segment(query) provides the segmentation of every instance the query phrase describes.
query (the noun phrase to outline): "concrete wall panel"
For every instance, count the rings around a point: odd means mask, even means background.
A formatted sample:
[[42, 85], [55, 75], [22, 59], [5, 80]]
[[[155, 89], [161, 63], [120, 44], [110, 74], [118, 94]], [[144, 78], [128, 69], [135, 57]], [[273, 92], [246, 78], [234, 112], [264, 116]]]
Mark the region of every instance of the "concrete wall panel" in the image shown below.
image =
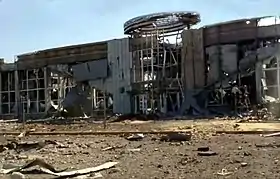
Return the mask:
[[106, 78], [108, 73], [107, 71], [108, 67], [108, 63], [107, 59], [103, 59], [101, 60], [93, 61], [75, 65], [72, 67], [73, 71], [73, 75], [75, 80], [79, 82], [79, 81], [83, 81], [94, 80], [102, 78]]
[[124, 114], [131, 113], [131, 97], [129, 93], [128, 89], [130, 89], [131, 83], [132, 61], [132, 53], [128, 51], [130, 50], [129, 41], [128, 37], [123, 39], [120, 39], [112, 40], [108, 42], [108, 62], [111, 67], [112, 78], [113, 98], [114, 101], [113, 106], [113, 111], [116, 113], [122, 113]]

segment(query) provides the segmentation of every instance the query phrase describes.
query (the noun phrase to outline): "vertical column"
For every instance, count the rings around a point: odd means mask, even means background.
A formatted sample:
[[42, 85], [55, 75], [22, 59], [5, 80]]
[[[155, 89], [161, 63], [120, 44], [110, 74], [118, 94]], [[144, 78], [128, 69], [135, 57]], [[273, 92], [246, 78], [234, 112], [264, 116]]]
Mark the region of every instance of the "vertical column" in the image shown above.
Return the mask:
[[183, 77], [184, 81], [183, 82], [185, 89], [186, 90], [193, 90], [194, 88], [195, 82], [194, 69], [194, 64], [193, 55], [194, 57], [193, 50], [193, 31], [191, 30], [187, 30], [183, 32], [182, 37], [183, 42], [182, 57], [182, 67]]
[[[14, 72], [15, 80], [14, 79], [15, 85], [15, 104], [16, 108], [15, 115], [17, 115], [18, 117], [19, 113], [19, 104], [20, 106], [19, 101], [20, 92], [19, 89], [19, 82], [18, 75], [18, 71], [17, 68]], [[0, 80], [1, 82], [1, 78]]]
[[61, 105], [62, 95], [63, 97], [62, 92], [62, 82], [63, 82], [61, 78], [60, 74], [57, 74], [58, 80], [58, 100], [57, 98], [59, 108], [61, 108]]
[[95, 108], [97, 104], [96, 97], [96, 90], [97, 89], [93, 88], [93, 107]]
[[39, 113], [40, 112], [39, 107], [39, 102], [40, 104], [39, 99], [40, 101], [39, 94], [39, 78], [38, 74], [39, 72], [39, 68], [38, 70], [35, 75], [36, 75], [36, 112]]
[[[220, 39], [221, 33], [220, 35], [221, 31], [220, 32], [221, 27], [220, 26], [216, 27], [218, 28], [217, 32], [218, 36], [218, 41], [217, 50], [218, 56], [219, 72], [219, 78], [218, 78], [220, 82], [224, 81], [223, 80], [223, 73], [222, 69], [223, 65], [222, 52], [222, 47], [220, 43]], [[220, 85], [220, 87], [222, 87], [222, 82]]]
[[[140, 57], [139, 61], [140, 59], [141, 69], [141, 82], [145, 81], [144, 72], [144, 63], [143, 58], [144, 58], [143, 54], [143, 50], [141, 48], [140, 53]], [[143, 94], [141, 94], [140, 97], [140, 104], [142, 112], [144, 111], [144, 103], [145, 99]], [[141, 89], [143, 87], [143, 89], [140, 90], [145, 90], [144, 87], [141, 85]], [[142, 43], [141, 44], [142, 46]]]
[[29, 70], [27, 70], [25, 71], [26, 75], [26, 103], [27, 109], [25, 113], [25, 114], [28, 113], [29, 113], [30, 104], [29, 91], [29, 75], [28, 74]]
[[178, 91], [176, 94], [177, 102], [177, 106], [179, 110], [181, 106], [180, 101], [181, 101], [180, 98], [180, 93]]
[[133, 99], [134, 97], [134, 111], [135, 115], [138, 111], [137, 108], [138, 110], [138, 104], [139, 104], [137, 100], [138, 99], [138, 95], [134, 95]]
[[263, 72], [262, 65], [262, 63], [261, 62], [257, 62], [255, 68], [256, 88], [256, 99], [257, 103], [261, 103], [262, 101], [262, 94], [263, 88], [261, 83], [262, 83], [261, 81]]
[[280, 73], [280, 67], [279, 60], [279, 56], [276, 57], [277, 61], [277, 90], [278, 94], [277, 97], [279, 100], [280, 96], [280, 75], [279, 77]]
[[[150, 80], [154, 81], [154, 75], [155, 77], [154, 70], [154, 65], [153, 67], [154, 63], [154, 49], [153, 34], [150, 34], [151, 48], [150, 52], [151, 54], [151, 76], [152, 78], [148, 80]], [[151, 102], [151, 108], [154, 112], [154, 106], [155, 108], [154, 103], [154, 85], [152, 85], [151, 96], [151, 100], [150, 98]], [[147, 45], [147, 42], [146, 43]]]
[[11, 73], [9, 70], [8, 75], [8, 113], [11, 114], [11, 98], [10, 100], [11, 96], [11, 90], [10, 92], [11, 88], [10, 90], [11, 82]]
[[0, 115], [2, 115], [2, 74], [0, 71]]
[[91, 116], [93, 116], [95, 107], [96, 105], [96, 89], [91, 87]]
[[48, 82], [49, 84], [49, 77], [47, 69], [47, 67], [44, 67], [43, 71], [44, 73], [44, 88], [45, 104], [45, 113], [47, 112], [50, 102], [49, 87]]
[[[255, 58], [256, 63], [255, 68], [256, 87], [256, 99], [257, 103], [261, 103], [262, 102], [263, 92], [264, 91], [262, 83], [263, 75], [263, 63], [260, 61], [259, 60], [257, 52]], [[260, 21], [256, 19], [255, 22], [256, 25], [255, 30], [255, 50], [257, 51], [260, 46], [258, 38], [258, 34], [259, 34], [258, 30], [259, 28], [257, 26], [259, 22]]]

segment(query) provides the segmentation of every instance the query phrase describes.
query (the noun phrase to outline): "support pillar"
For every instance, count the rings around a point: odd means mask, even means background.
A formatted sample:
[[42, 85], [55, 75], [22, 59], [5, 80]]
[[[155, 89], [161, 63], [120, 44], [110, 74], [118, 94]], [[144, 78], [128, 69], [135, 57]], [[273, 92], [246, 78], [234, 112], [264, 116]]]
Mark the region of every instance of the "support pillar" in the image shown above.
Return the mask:
[[280, 61], [279, 63], [280, 58], [279, 60], [279, 56], [278, 54], [276, 58], [277, 62], [277, 91], [278, 93], [277, 98], [280, 99], [280, 63], [279, 65]]
[[257, 103], [261, 103], [262, 102], [263, 90], [262, 83], [262, 79], [263, 73], [262, 64], [261, 62], [257, 62], [256, 65], [255, 70], [256, 86], [256, 99]]
[[51, 99], [49, 91], [50, 91], [49, 88], [49, 78], [50, 74], [49, 76], [47, 68], [46, 66], [43, 70], [44, 74], [44, 88], [45, 104], [45, 113], [47, 113], [47, 111], [50, 105]]
[[[19, 83], [18, 74], [18, 70], [15, 70], [14, 75], [15, 77], [15, 81], [14, 79], [15, 83], [15, 104], [16, 108], [15, 115], [18, 116], [19, 116], [19, 109], [21, 108], [19, 108], [21, 104], [20, 103], [20, 99], [19, 101], [20, 96]], [[1, 82], [1, 78], [0, 80]]]
[[2, 74], [0, 71], [0, 115], [2, 115]]

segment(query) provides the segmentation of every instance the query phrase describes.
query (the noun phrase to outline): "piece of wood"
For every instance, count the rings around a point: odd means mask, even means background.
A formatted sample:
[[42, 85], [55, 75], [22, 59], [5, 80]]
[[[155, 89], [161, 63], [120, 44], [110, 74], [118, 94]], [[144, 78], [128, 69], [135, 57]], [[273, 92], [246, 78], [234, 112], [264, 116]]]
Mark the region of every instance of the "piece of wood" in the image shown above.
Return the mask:
[[[138, 133], [145, 134], [161, 134], [180, 133], [191, 133], [191, 131], [189, 130], [175, 130], [177, 131], [171, 130], [168, 130], [164, 131], [61, 131], [39, 132], [37, 131], [35, 132], [31, 132], [27, 135], [113, 135], [132, 134], [140, 134]], [[5, 131], [7, 132], [0, 132], [0, 135], [18, 135], [21, 133], [19, 132], [9, 132]]]

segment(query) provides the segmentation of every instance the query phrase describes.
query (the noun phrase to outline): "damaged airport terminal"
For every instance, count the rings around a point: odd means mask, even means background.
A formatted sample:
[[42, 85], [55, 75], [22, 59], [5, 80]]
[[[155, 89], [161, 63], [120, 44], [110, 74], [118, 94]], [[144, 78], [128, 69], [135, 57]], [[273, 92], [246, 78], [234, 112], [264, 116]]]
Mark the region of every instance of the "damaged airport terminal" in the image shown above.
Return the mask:
[[211, 113], [223, 113], [231, 106], [224, 96], [228, 91], [231, 82], [235, 80], [237, 86], [248, 86], [250, 105], [261, 104], [266, 100], [277, 101], [280, 95], [279, 60], [279, 44], [280, 30], [279, 19], [275, 17], [264, 17], [238, 20], [195, 28], [200, 21], [200, 14], [193, 12], [169, 12], [151, 14], [131, 19], [124, 24], [124, 34], [128, 36], [121, 39], [114, 39], [106, 41], [44, 50], [26, 54], [18, 55], [13, 63], [0, 62], [0, 114], [3, 118], [8, 117], [16, 117], [23, 113], [35, 118], [40, 118], [48, 115], [53, 112], [65, 110], [73, 116], [92, 116], [105, 109], [114, 113], [128, 114], [155, 113], [183, 115], [188, 113], [202, 115], [207, 115]]

